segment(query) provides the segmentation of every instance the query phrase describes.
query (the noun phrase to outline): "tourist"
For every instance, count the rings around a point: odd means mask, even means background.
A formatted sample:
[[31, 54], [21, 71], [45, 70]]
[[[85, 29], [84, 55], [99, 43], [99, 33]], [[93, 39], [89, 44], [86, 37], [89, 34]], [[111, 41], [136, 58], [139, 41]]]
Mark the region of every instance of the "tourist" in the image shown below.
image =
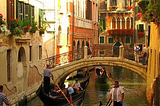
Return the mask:
[[3, 106], [3, 102], [4, 103], [9, 106], [11, 106], [11, 104], [7, 98], [7, 97], [3, 92], [2, 94], [3, 90], [3, 85], [0, 85], [0, 106]]
[[72, 87], [70, 83], [68, 85], [68, 91], [69, 95], [72, 95], [74, 93], [74, 89]]
[[72, 86], [77, 92], [78, 94], [79, 90], [83, 90], [82, 86], [81, 88], [79, 81], [78, 83], [78, 79], [76, 79]]
[[110, 101], [112, 98], [113, 106], [122, 106], [123, 101], [124, 97], [124, 91], [120, 86], [119, 88], [119, 83], [120, 82], [116, 81], [114, 83], [114, 88], [112, 88], [110, 92], [109, 99]]
[[52, 71], [51, 73], [51, 69], [49, 69], [50, 67], [51, 66], [47, 64], [47, 68], [45, 69], [44, 70], [44, 90], [46, 94], [49, 94], [50, 84], [50, 76], [54, 82]]
[[[62, 97], [67, 96], [67, 89], [65, 87], [65, 83], [64, 85], [63, 83], [62, 88], [60, 88], [57, 92], [57, 93], [61, 94], [57, 96], [59, 97]], [[63, 94], [62, 95], [62, 93], [63, 93]]]
[[146, 65], [146, 59], [147, 55], [146, 51], [143, 51], [142, 54], [142, 61], [143, 65]]
[[74, 89], [72, 87], [70, 83], [68, 85], [68, 93], [70, 97], [70, 103], [69, 104], [73, 103], [72, 102], [72, 94], [74, 93]]
[[139, 57], [140, 49], [139, 45], [136, 45], [135, 50], [135, 61], [139, 63]]

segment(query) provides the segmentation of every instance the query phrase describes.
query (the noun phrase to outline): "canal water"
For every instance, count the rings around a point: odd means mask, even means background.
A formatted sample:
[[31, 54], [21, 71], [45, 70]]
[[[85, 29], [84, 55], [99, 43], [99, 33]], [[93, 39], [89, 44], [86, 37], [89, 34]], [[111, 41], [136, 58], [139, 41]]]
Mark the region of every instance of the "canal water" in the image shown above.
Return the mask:
[[[115, 67], [107, 66], [103, 68], [105, 68], [108, 74], [110, 74], [112, 81], [118, 80], [119, 81], [119, 85], [123, 88], [125, 92], [125, 96], [124, 98], [126, 102], [127, 106], [149, 106], [149, 105], [146, 99], [146, 93], [145, 95], [146, 87], [146, 83], [143, 79], [142, 77], [141, 77], [137, 74], [131, 71], [120, 67]], [[92, 70], [89, 84], [86, 90], [86, 93], [85, 98], [83, 102], [83, 106], [99, 106], [99, 102], [102, 101], [103, 105], [103, 106], [107, 103], [109, 95], [109, 92], [110, 90], [113, 86], [112, 82], [107, 78], [108, 79], [103, 79], [103, 80], [96, 76], [96, 72]], [[30, 101], [26, 106], [44, 106], [43, 104], [38, 97], [36, 97]], [[75, 79], [67, 81], [65, 82], [73, 82], [74, 80]], [[81, 80], [81, 78], [78, 79]]]

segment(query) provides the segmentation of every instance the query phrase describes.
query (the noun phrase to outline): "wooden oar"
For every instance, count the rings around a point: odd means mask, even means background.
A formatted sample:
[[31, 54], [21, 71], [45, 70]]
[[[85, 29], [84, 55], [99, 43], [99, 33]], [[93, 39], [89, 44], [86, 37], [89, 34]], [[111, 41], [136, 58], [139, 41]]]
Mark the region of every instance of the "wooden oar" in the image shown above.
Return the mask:
[[112, 100], [109, 100], [106, 105], [106, 106], [110, 106], [112, 102]]
[[67, 97], [66, 96], [57, 83], [55, 83], [58, 88], [61, 92], [69, 104], [71, 104]]

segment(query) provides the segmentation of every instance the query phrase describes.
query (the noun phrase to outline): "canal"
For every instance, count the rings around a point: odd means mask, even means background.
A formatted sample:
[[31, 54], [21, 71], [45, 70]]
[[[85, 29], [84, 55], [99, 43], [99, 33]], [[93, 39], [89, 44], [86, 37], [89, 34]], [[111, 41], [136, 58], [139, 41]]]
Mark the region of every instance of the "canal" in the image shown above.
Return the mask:
[[[146, 83], [143, 79], [142, 77], [141, 77], [137, 74], [131, 71], [120, 67], [116, 67], [106, 66], [106, 72], [110, 74], [113, 81], [118, 80], [120, 84], [121, 88], [122, 86], [125, 92], [125, 96], [124, 98], [126, 102], [127, 106], [149, 106], [147, 101], [145, 92], [146, 90]], [[99, 102], [102, 101], [103, 105], [103, 106], [107, 103], [109, 95], [109, 92], [110, 90], [113, 86], [112, 82], [108, 79], [105, 80], [105, 81], [97, 77], [95, 71], [92, 71], [91, 74], [90, 81], [86, 91], [85, 100], [84, 98], [83, 106], [99, 106]], [[43, 104], [38, 97], [36, 97], [30, 101], [26, 106], [44, 106]], [[75, 80], [69, 80], [69, 82], [73, 82]], [[81, 78], [78, 79], [81, 80]]]

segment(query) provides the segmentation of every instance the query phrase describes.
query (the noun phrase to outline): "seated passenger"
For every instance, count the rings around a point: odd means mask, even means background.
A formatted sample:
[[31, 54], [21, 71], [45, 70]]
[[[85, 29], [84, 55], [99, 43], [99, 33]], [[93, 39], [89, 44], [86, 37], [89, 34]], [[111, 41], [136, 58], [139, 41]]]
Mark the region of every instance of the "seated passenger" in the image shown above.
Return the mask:
[[77, 92], [78, 94], [79, 90], [83, 90], [82, 86], [81, 88], [79, 81], [78, 83], [78, 78], [77, 80], [76, 78], [75, 83], [74, 82], [72, 86]]
[[[67, 89], [65, 88], [65, 84], [62, 85], [62, 89], [57, 91], [59, 93], [61, 94], [58, 97], [64, 97], [64, 95], [67, 96]], [[62, 94], [63, 91], [63, 94]], [[63, 94], [65, 94], [63, 95]]]
[[74, 89], [72, 87], [70, 83], [68, 85], [68, 91], [69, 95], [72, 95], [74, 93]]
[[58, 96], [60, 94], [56, 91], [58, 91], [58, 87], [54, 86], [54, 87], [51, 91], [51, 96]]

